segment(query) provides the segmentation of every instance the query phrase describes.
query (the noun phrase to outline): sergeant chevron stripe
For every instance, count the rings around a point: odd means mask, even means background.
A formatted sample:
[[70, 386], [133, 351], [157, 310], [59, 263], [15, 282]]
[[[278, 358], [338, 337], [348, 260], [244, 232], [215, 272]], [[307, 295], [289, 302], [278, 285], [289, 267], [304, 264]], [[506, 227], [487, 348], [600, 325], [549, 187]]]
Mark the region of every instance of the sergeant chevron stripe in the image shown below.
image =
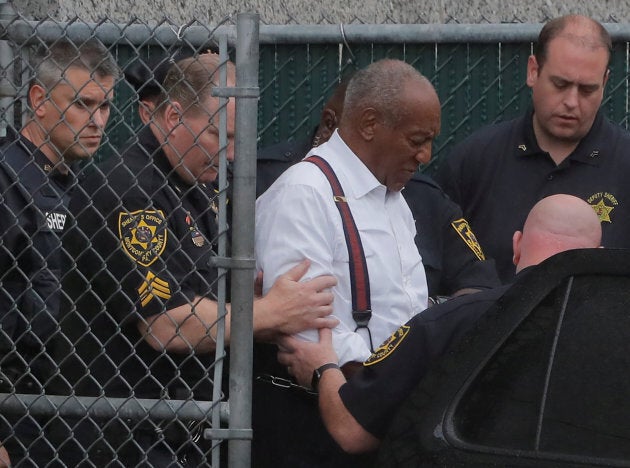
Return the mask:
[[138, 294], [139, 292], [142, 307], [146, 307], [155, 296], [167, 300], [171, 298], [171, 291], [168, 282], [162, 280], [149, 271], [140, 287], [138, 289]]

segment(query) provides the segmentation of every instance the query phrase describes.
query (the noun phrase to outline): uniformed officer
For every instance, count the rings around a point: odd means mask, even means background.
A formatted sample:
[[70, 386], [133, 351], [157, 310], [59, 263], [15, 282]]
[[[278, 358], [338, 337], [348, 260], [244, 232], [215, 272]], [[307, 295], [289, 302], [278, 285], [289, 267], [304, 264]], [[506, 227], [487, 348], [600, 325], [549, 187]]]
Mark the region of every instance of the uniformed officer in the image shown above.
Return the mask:
[[600, 108], [610, 73], [608, 67], [612, 46], [610, 35], [600, 22], [578, 15], [568, 15], [549, 21], [541, 30], [534, 53], [527, 61], [527, 84], [532, 90], [532, 107], [523, 115], [511, 120], [488, 126], [474, 133], [456, 146], [440, 166], [436, 179], [450, 197], [460, 206], [489, 257], [495, 259], [501, 282], [509, 282], [515, 274], [509, 237], [523, 222], [532, 206], [543, 197], [556, 193], [568, 193], [586, 200], [599, 214], [603, 232], [603, 246], [630, 248], [630, 187], [625, 176], [630, 172], [630, 160], [627, 156], [630, 132], [607, 119]]
[[[218, 120], [219, 100], [210, 95], [217, 83], [220, 60], [217, 54], [207, 53], [177, 61], [165, 76], [159, 105], [133, 145], [123, 151], [121, 158], [111, 158], [84, 179], [73, 195], [69, 210], [74, 217], [64, 237], [64, 246], [77, 263], [64, 280], [64, 291], [76, 306], [68, 305], [64, 328], [80, 359], [76, 361], [66, 360], [64, 372], [79, 394], [98, 395], [103, 388], [107, 396], [212, 400], [211, 368], [214, 361], [218, 307], [216, 300], [217, 270], [207, 262], [214, 255], [218, 232], [213, 204], [214, 193], [205, 186], [217, 178], [219, 145]], [[178, 421], [166, 425], [132, 420], [114, 423], [106, 433], [108, 444], [100, 447], [87, 429], [79, 442], [91, 449], [90, 460], [109, 461], [115, 455], [124, 466], [135, 466], [143, 460], [160, 467], [177, 462], [189, 467], [208, 462], [204, 449], [191, 442], [203, 426], [201, 422], [185, 430]], [[336, 320], [330, 318], [332, 295], [324, 290], [336, 283], [330, 276], [299, 283], [309, 264], [305, 261], [279, 279], [268, 294], [254, 303], [254, 337], [272, 342], [278, 335], [312, 327], [335, 326]], [[227, 103], [228, 160], [233, 159], [234, 101]], [[227, 86], [235, 85], [234, 64], [227, 62]], [[225, 320], [228, 343], [230, 317]], [[134, 443], [127, 443], [129, 430]]]
[[[96, 40], [92, 39], [79, 44], [58, 41], [37, 51], [32, 67], [35, 73], [27, 91], [31, 115], [19, 133], [11, 131], [1, 147], [3, 177], [0, 181], [0, 193], [4, 198], [4, 206], [18, 218], [17, 222], [28, 235], [29, 241], [16, 241], [15, 229], [2, 230], [2, 244], [6, 254], [1, 257], [0, 269], [3, 273], [0, 309], [4, 340], [0, 366], [11, 390], [20, 393], [39, 393], [46, 387], [54, 369], [49, 353], [51, 336], [56, 328], [59, 306], [61, 247], [60, 235], [63, 230], [74, 177], [75, 162], [90, 158], [99, 147], [109, 115], [114, 83], [119, 73], [116, 63], [106, 48]], [[50, 460], [46, 445], [39, 437], [41, 429], [31, 416], [12, 423], [15, 436], [5, 441], [13, 463], [19, 463], [28, 455], [22, 466], [40, 465]]]
[[[374, 450], [384, 436], [400, 405], [422, 378], [431, 364], [468, 330], [484, 313], [490, 309], [510, 286], [503, 286], [457, 298], [436, 306], [415, 317], [396, 331], [365, 361], [361, 370], [347, 381], [337, 365], [337, 358], [332, 348], [330, 332], [320, 331], [320, 343], [309, 343], [290, 338], [283, 340], [279, 360], [290, 369], [302, 385], [315, 386], [319, 391], [319, 407], [325, 424], [334, 439], [348, 452], [356, 453]], [[536, 204], [530, 212], [522, 231], [517, 231], [513, 237], [513, 256], [517, 271], [522, 275], [527, 274], [525, 269], [541, 262], [552, 255], [570, 249], [600, 247], [601, 227], [598, 217], [587, 203], [575, 196], [560, 194], [547, 197]]]

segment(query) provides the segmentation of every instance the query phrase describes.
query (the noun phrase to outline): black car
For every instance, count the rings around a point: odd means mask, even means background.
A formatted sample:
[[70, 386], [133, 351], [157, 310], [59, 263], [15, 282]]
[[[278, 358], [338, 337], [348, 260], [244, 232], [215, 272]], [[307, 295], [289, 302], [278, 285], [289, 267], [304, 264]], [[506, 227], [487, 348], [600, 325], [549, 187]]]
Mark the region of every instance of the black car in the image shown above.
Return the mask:
[[576, 466], [630, 466], [630, 249], [586, 249], [565, 252], [548, 259], [515, 283], [467, 336], [457, 343], [423, 380], [402, 407], [381, 447], [377, 466], [434, 466], [438, 467], [539, 466], [559, 467]]

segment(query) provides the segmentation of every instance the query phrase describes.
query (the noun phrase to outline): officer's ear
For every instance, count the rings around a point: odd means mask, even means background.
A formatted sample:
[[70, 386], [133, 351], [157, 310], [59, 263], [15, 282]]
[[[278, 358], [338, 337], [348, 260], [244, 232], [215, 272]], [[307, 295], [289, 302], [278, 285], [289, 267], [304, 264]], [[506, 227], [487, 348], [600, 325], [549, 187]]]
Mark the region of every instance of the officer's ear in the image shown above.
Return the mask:
[[182, 107], [179, 102], [175, 101], [166, 104], [166, 109], [165, 107], [164, 114], [165, 130], [167, 134], [171, 133], [176, 127], [180, 125], [183, 117]]
[[138, 105], [138, 112], [141, 120], [145, 125], [153, 120], [153, 116], [156, 111], [156, 104], [152, 100], [148, 99], [139, 100]]
[[516, 231], [513, 236], [513, 263], [515, 266], [519, 263], [521, 255], [521, 248], [522, 232], [520, 231]]
[[329, 108], [325, 108], [322, 114], [321, 123], [321, 127], [322, 131], [320, 132], [324, 141], [327, 141], [331, 137], [333, 132], [337, 128], [338, 122], [337, 116], [334, 110]]
[[47, 91], [41, 85], [37, 84], [33, 84], [30, 88], [28, 92], [28, 98], [29, 104], [35, 115], [40, 118], [44, 117], [46, 113], [46, 109], [43, 105], [48, 99], [47, 95]]

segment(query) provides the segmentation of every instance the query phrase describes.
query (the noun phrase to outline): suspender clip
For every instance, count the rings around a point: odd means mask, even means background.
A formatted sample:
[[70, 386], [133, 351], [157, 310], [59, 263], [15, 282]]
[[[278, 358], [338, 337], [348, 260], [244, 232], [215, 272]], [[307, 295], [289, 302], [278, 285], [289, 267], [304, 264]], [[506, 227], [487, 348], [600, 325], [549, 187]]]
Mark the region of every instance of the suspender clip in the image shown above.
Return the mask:
[[373, 312], [369, 309], [362, 311], [352, 311], [352, 316], [358, 328], [367, 328]]

